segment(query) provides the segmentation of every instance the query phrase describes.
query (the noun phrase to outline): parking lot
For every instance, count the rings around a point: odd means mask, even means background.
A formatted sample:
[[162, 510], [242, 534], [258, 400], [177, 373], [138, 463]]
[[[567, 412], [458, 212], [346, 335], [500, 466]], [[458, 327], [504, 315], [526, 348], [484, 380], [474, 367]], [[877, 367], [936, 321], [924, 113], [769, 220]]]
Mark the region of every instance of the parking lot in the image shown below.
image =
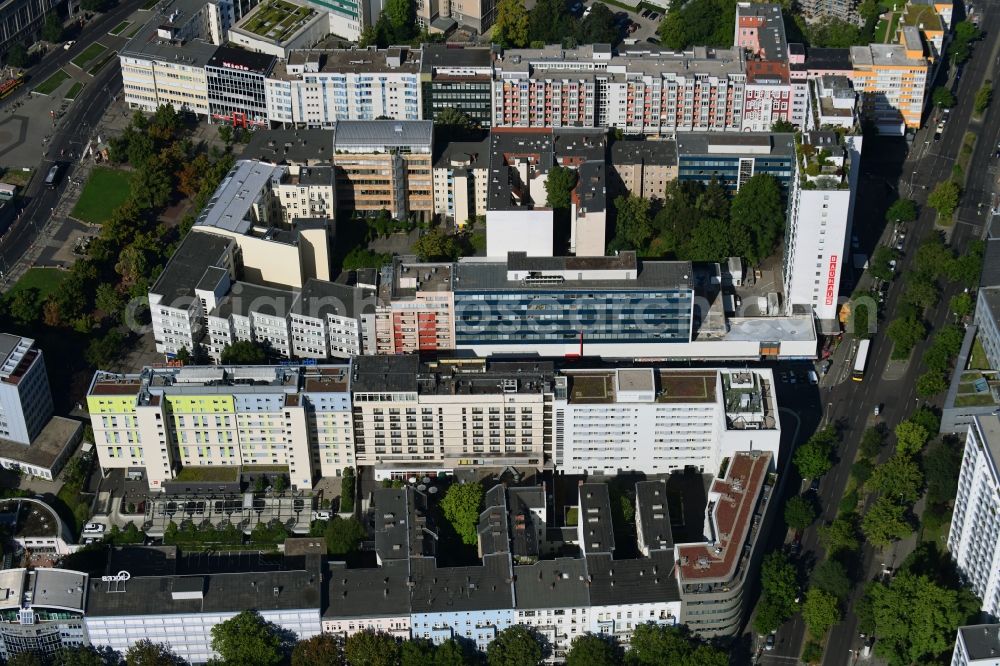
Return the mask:
[[[665, 10], [657, 10], [653, 11], [641, 8], [635, 11], [625, 9], [617, 5], [607, 4], [608, 8], [617, 16], [626, 17], [630, 22], [638, 25], [637, 29], [631, 33], [626, 30], [622, 32], [623, 38], [629, 42], [636, 39], [636, 45], [649, 45], [648, 39], [652, 38], [656, 39], [658, 44], [657, 28], [664, 15]], [[598, 0], [588, 0], [581, 2], [585, 7], [584, 11]], [[617, 45], [620, 50], [630, 45], [623, 41]]]

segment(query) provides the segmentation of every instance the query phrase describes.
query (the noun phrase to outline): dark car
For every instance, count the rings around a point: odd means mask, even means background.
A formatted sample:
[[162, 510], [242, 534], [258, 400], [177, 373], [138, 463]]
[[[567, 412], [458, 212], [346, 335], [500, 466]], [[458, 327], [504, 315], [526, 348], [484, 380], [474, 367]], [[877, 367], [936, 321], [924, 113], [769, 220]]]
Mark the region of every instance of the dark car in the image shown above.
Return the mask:
[[818, 478], [814, 478], [811, 483], [809, 487], [809, 491], [814, 493], [818, 492], [820, 485], [820, 481]]

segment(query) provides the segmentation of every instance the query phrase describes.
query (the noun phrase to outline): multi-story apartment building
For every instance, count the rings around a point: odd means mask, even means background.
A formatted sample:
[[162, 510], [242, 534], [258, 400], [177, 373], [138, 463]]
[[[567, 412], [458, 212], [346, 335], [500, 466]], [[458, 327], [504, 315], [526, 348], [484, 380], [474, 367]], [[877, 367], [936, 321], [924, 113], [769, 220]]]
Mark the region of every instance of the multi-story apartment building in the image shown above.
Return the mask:
[[341, 121], [335, 126], [334, 139], [337, 208], [342, 210], [374, 213], [384, 209], [399, 220], [411, 215], [429, 217], [434, 211], [433, 176], [433, 123], [429, 121], [372, 120], [368, 121]]
[[472, 46], [457, 48], [450, 44], [425, 44], [422, 48], [421, 66], [420, 70], [424, 120], [435, 120], [440, 112], [447, 108], [456, 109], [468, 115], [475, 123], [484, 128], [490, 127], [492, 119], [493, 48]]
[[795, 171], [795, 151], [794, 134], [749, 133], [728, 134], [691, 132], [676, 135], [677, 164], [677, 178], [682, 181], [698, 181], [707, 186], [714, 179], [731, 193], [736, 193], [744, 183], [754, 175], [763, 173], [773, 176], [787, 193], [793, 180]]
[[129, 108], [152, 112], [160, 105], [172, 105], [176, 110], [192, 113], [205, 118], [210, 117], [206, 68], [224, 38], [225, 25], [215, 22], [223, 20], [228, 12], [212, 11], [213, 4], [206, 4], [205, 0], [171, 0], [153, 11], [157, 14], [131, 38], [119, 52], [125, 100]]
[[849, 131], [858, 125], [857, 109], [858, 103], [857, 95], [849, 78], [844, 76], [827, 74], [817, 77], [812, 81], [810, 102], [812, 110], [809, 126], [813, 130], [822, 127], [839, 127]]
[[314, 477], [338, 475], [342, 467], [355, 465], [351, 430], [347, 366], [256, 366], [252, 367], [201, 367], [160, 369], [148, 368], [138, 375], [120, 375], [98, 372], [90, 385], [87, 398], [99, 461], [103, 469], [142, 469], [151, 490], [159, 490], [185, 467], [268, 465], [287, 466], [292, 486], [311, 489]]
[[614, 474], [630, 471], [664, 474], [687, 469], [703, 472], [717, 469], [722, 460], [741, 450], [769, 451], [776, 459], [781, 441], [774, 382], [770, 371], [667, 370], [630, 368], [614, 370], [566, 370], [557, 377], [554, 410], [557, 425], [552, 458], [556, 468], [568, 474]]
[[951, 666], [1000, 666], [1000, 624], [982, 624], [959, 627], [957, 634], [957, 638], [951, 661]]
[[421, 116], [420, 51], [402, 47], [379, 49], [373, 47], [368, 49], [322, 50], [291, 51], [286, 61], [280, 61], [266, 81], [268, 114], [272, 122], [298, 126], [316, 127], [328, 129], [341, 120], [373, 120], [377, 118], [389, 118], [397, 120], [419, 120]]
[[651, 141], [616, 141], [611, 144], [609, 167], [609, 194], [630, 194], [648, 199], [664, 199], [667, 183], [678, 177], [678, 159], [676, 142], [669, 140]]
[[35, 340], [0, 332], [0, 440], [8, 440], [16, 444], [29, 445], [43, 429], [53, 413], [53, 404], [45, 364], [41, 350], [35, 346]]
[[271, 55], [252, 52], [227, 46], [220, 46], [206, 64], [205, 69], [210, 116], [211, 121], [233, 124], [238, 127], [267, 128], [270, 124], [266, 96], [265, 80], [275, 65], [276, 59]]
[[374, 320], [375, 290], [362, 286], [348, 286], [323, 280], [309, 279], [294, 301], [289, 314], [289, 325], [292, 357], [308, 359], [349, 358], [375, 350], [375, 327]]
[[405, 475], [482, 466], [542, 468], [551, 440], [551, 399], [554, 374], [551, 362], [511, 363], [489, 362], [482, 359], [443, 361], [422, 365], [416, 355], [357, 357], [352, 361], [350, 389], [353, 404], [355, 454], [358, 465], [376, 465], [378, 476]]
[[770, 499], [776, 485], [774, 470], [774, 457], [771, 453], [754, 450], [735, 453], [709, 489], [706, 516], [707, 542], [675, 545], [676, 575], [680, 590], [681, 608], [680, 621], [695, 633], [707, 638], [736, 635], [748, 617], [764, 546], [757, 541], [759, 536], [766, 533], [774, 512], [770, 507]]
[[[486, 205], [486, 252], [489, 257], [504, 257], [510, 252], [525, 252], [532, 256], [551, 256], [564, 253], [562, 246], [570, 253], [582, 256], [603, 256], [605, 251], [606, 217], [606, 137], [604, 132], [582, 129], [531, 129], [495, 128], [491, 133], [489, 175]], [[556, 236], [554, 211], [547, 206], [546, 183], [549, 171], [556, 165], [576, 169], [577, 181], [571, 196], [568, 238]]]
[[952, 521], [948, 541], [948, 548], [967, 585], [982, 601], [981, 612], [995, 617], [1000, 609], [1000, 416], [991, 414], [974, 417], [967, 433]]
[[831, 330], [837, 327], [841, 275], [849, 246], [859, 179], [862, 136], [846, 136], [842, 139], [833, 131], [812, 131], [803, 135], [797, 154], [797, 167], [788, 201], [788, 228], [783, 255], [784, 288], [786, 312], [800, 306], [808, 307], [820, 322]]
[[13, 568], [0, 571], [0, 657], [9, 662], [22, 654], [33, 654], [41, 658], [51, 658], [59, 649], [78, 647], [86, 643], [83, 618], [88, 591], [89, 576], [85, 573], [63, 569], [38, 567], [33, 569]]
[[384, 267], [381, 274], [375, 316], [375, 353], [386, 354], [448, 350], [455, 349], [455, 320], [454, 295], [451, 289], [452, 266], [448, 264], [424, 264], [404, 261], [397, 257], [390, 266]]
[[629, 133], [659, 134], [687, 130], [740, 130], [743, 126], [743, 109], [746, 68], [742, 49], [729, 50], [700, 47], [681, 53], [636, 50], [616, 55], [608, 45], [596, 44], [565, 50], [555, 46], [542, 49], [507, 50], [494, 64], [493, 127], [615, 127]]
[[874, 123], [880, 133], [902, 135], [906, 129], [919, 129], [926, 97], [929, 65], [924, 53], [922, 42], [918, 40], [904, 44], [875, 44], [851, 47], [851, 59], [854, 69], [853, 74], [854, 88], [860, 95], [863, 114]]
[[490, 152], [490, 141], [488, 137], [480, 141], [464, 142], [453, 141], [448, 143], [438, 156], [434, 164], [433, 176], [434, 181], [435, 213], [452, 222], [460, 229], [486, 213], [488, 185], [488, 168]]
[[820, 19], [824, 17], [830, 17], [853, 23], [857, 21], [857, 14], [856, 7], [858, 3], [853, 0], [804, 0], [801, 6], [805, 15], [811, 19]]
[[793, 86], [789, 69], [790, 57], [780, 5], [774, 4], [741, 2], [737, 4], [734, 44], [747, 52], [745, 100], [743, 107], [743, 131], [769, 131], [776, 121], [788, 121], [799, 127], [804, 127], [808, 102], [805, 90]]
[[78, 421], [53, 416], [53, 402], [42, 352], [31, 339], [0, 332], [0, 467], [49, 480], [54, 478], [72, 453], [82, 434], [82, 426]]

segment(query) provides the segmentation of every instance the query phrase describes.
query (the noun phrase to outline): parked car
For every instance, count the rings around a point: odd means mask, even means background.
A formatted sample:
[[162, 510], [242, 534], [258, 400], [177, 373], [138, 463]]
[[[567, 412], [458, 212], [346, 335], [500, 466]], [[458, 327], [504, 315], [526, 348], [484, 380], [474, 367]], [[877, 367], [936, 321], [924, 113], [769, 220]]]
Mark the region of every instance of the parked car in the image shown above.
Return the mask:
[[881, 411], [881, 405], [882, 404], [878, 403], [874, 406], [874, 408], [873, 412], [874, 416], [879, 416]]
[[651, 20], [651, 21], [655, 21], [659, 19], [660, 15], [656, 12], [651, 12], [647, 18]]
[[639, 27], [638, 23], [633, 22], [628, 25], [628, 32], [631, 34], [637, 31]]
[[83, 529], [83, 534], [102, 534], [106, 531], [106, 526], [102, 524], [94, 522], [90, 522], [85, 525]]
[[769, 651], [774, 649], [775, 645], [776, 636], [773, 632], [766, 637], [764, 649]]
[[816, 385], [818, 382], [818, 378], [817, 373], [813, 370], [808, 370], [808, 379], [811, 384]]
[[326, 510], [313, 511], [313, 520], [329, 520], [331, 517], [331, 512]]

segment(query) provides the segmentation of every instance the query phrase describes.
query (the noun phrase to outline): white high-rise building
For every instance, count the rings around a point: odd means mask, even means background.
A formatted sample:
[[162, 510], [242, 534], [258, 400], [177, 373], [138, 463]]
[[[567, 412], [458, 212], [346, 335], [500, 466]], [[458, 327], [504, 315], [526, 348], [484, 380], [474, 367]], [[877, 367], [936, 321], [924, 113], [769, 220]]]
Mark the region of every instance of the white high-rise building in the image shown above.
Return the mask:
[[805, 134], [797, 152], [796, 167], [789, 193], [788, 231], [785, 236], [784, 265], [784, 283], [786, 310], [789, 315], [797, 306], [808, 308], [820, 322], [836, 321], [842, 268], [847, 255], [857, 189], [862, 141], [862, 136], [845, 136], [842, 141], [835, 132], [814, 131]]
[[1000, 466], [1000, 416], [990, 415], [975, 418], [968, 431], [948, 543], [948, 548], [967, 584], [982, 601], [982, 612], [996, 616], [1000, 607]]
[[613, 370], [566, 370], [556, 379], [554, 462], [556, 468], [568, 474], [614, 474], [629, 471], [663, 474], [690, 468], [706, 471], [715, 471], [723, 459], [745, 450], [767, 451], [777, 458], [780, 439], [773, 376], [769, 370], [678, 370], [639, 368]]

